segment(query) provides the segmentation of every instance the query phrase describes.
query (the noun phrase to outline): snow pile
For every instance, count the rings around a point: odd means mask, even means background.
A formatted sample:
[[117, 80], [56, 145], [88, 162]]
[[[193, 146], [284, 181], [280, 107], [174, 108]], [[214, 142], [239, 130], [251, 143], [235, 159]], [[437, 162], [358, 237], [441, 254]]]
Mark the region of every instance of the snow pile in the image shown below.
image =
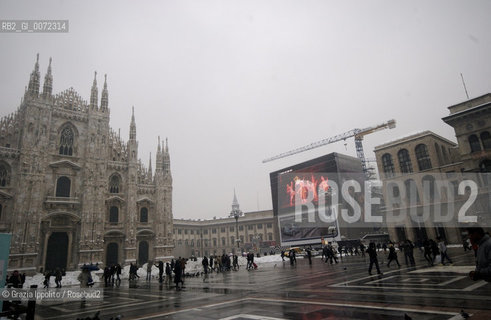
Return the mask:
[[[80, 282], [77, 279], [81, 271], [67, 271], [65, 276], [62, 279], [62, 286], [79, 286]], [[26, 280], [23, 288], [28, 288], [32, 285], [37, 285], [41, 288], [44, 287], [43, 283], [45, 278], [42, 273], [38, 273], [33, 276], [26, 276]], [[257, 265], [266, 267], [267, 265], [272, 263], [281, 262], [282, 260], [280, 255], [271, 255], [267, 256], [263, 256], [259, 258], [255, 257], [254, 261]], [[198, 258], [197, 261], [188, 260], [186, 263], [185, 272], [194, 273], [201, 272], [203, 271], [202, 262], [202, 258]], [[104, 269], [90, 272], [94, 282], [98, 283], [104, 281], [103, 276]], [[123, 280], [128, 280], [130, 266], [129, 265], [122, 267], [122, 273], [119, 277]], [[140, 278], [145, 279], [147, 272], [147, 264], [145, 264], [137, 270], [137, 273]], [[158, 279], [159, 273], [159, 269], [153, 264], [151, 271], [152, 279]], [[238, 262], [240, 267], [245, 267], [247, 264], [247, 259], [244, 257], [238, 257]], [[50, 287], [56, 287], [54, 275], [50, 277]], [[165, 262], [164, 264], [164, 277], [165, 275]]]
[[[67, 271], [65, 276], [62, 277], [62, 283], [61, 281], [62, 286], [79, 285], [81, 284], [77, 279], [81, 271]], [[38, 285], [39, 288], [43, 288], [44, 284], [43, 283], [45, 279], [44, 275], [42, 273], [38, 273], [33, 276], [26, 276], [26, 280], [23, 288], [28, 288], [32, 285]], [[91, 274], [94, 282], [100, 282], [102, 277], [103, 270], [99, 270], [97, 271], [92, 271]], [[56, 287], [55, 281], [55, 277], [51, 275], [49, 287]]]

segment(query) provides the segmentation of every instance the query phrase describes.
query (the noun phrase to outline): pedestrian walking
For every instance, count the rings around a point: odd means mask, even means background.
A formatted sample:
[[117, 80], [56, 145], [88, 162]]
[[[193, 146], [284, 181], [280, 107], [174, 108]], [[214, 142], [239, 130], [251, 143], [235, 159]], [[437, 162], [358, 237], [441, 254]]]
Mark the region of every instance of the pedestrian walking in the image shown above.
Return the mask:
[[311, 249], [309, 248], [306, 249], [307, 256], [309, 260], [309, 265], [312, 265], [312, 256]]
[[400, 264], [397, 257], [397, 253], [393, 244], [391, 243], [388, 248], [389, 249], [388, 260], [387, 267], [390, 268], [390, 265], [392, 261], [395, 261], [397, 264], [399, 268], [400, 266]]
[[150, 259], [147, 263], [147, 268], [146, 281], [151, 281], [151, 274], [153, 263]]
[[160, 260], [157, 265], [155, 265], [159, 270], [159, 282], [162, 283], [163, 281], [164, 265], [162, 261]]
[[414, 250], [414, 246], [411, 241], [412, 240], [407, 239], [404, 244], [403, 246], [403, 250], [405, 255], [405, 261], [407, 266], [412, 265], [410, 266], [415, 266], [415, 262], [413, 250]]
[[56, 288], [61, 288], [62, 274], [61, 270], [58, 268], [56, 268], [55, 274], [55, 278]]
[[429, 266], [433, 266], [433, 259], [431, 255], [431, 247], [430, 242], [429, 240], [425, 240], [423, 243], [424, 257], [426, 261], [427, 261]]
[[172, 282], [172, 270], [169, 262], [167, 262], [166, 265], [165, 269], [167, 284], [170, 288], [170, 286]]
[[475, 281], [480, 280], [484, 280], [491, 283], [491, 239], [489, 235], [485, 233], [483, 227], [473, 227], [467, 229], [469, 236], [470, 240], [473, 247], [477, 245], [476, 258], [476, 266], [475, 270], [470, 272], [469, 275], [470, 278]]
[[[176, 286], [176, 290], [179, 290], [179, 283], [183, 283], [182, 278], [182, 267], [180, 259], [175, 262], [174, 269], [174, 281]], [[181, 287], [182, 289], [182, 286]]]
[[451, 259], [449, 257], [447, 253], [447, 248], [445, 242], [445, 241], [442, 237], [438, 237], [437, 240], [439, 240], [438, 246], [440, 251], [441, 259], [441, 264], [444, 265], [445, 265], [445, 259], [447, 259], [451, 265], [453, 263]]
[[375, 244], [376, 243], [371, 242], [368, 247], [367, 252], [370, 258], [370, 262], [368, 271], [369, 275], [373, 275], [372, 274], [371, 272], [374, 264], [377, 270], [377, 273], [381, 275], [382, 274], [379, 267], [377, 256], [377, 250]]
[[204, 277], [203, 282], [205, 282], [208, 278], [208, 267], [209, 263], [207, 258], [208, 257], [204, 256], [202, 262], [202, 264], [204, 272]]

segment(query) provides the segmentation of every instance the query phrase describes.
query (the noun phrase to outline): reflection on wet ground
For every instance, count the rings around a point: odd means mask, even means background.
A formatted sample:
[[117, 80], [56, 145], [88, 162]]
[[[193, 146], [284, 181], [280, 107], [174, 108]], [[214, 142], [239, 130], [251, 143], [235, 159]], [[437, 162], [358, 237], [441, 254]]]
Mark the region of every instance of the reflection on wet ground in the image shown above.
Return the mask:
[[[291, 267], [288, 261], [261, 266], [258, 270], [211, 274], [205, 283], [202, 278], [187, 278], [183, 289], [177, 291], [153, 280], [149, 283], [140, 279], [134, 288], [130, 288], [128, 282], [123, 281], [119, 288], [105, 288], [103, 301], [87, 301], [84, 306], [78, 302], [37, 304], [37, 319], [72, 319], [94, 315], [96, 311], [101, 310], [101, 319], [108, 319], [113, 316], [124, 315], [124, 319], [311, 319], [404, 319], [405, 315], [413, 319], [458, 319], [461, 310], [474, 314], [474, 318], [491, 319], [486, 312], [491, 311], [491, 284], [471, 281], [460, 266], [471, 266], [475, 263], [472, 253], [465, 254], [455, 247], [450, 253], [456, 265], [446, 268], [428, 269], [418, 251], [415, 257], [419, 260], [416, 267], [386, 268], [381, 260], [383, 276], [368, 276], [368, 262], [359, 256], [345, 258], [342, 263], [332, 265], [323, 263], [319, 258], [310, 267], [307, 260], [299, 259], [297, 266]], [[384, 261], [384, 254], [380, 253], [379, 259]]]

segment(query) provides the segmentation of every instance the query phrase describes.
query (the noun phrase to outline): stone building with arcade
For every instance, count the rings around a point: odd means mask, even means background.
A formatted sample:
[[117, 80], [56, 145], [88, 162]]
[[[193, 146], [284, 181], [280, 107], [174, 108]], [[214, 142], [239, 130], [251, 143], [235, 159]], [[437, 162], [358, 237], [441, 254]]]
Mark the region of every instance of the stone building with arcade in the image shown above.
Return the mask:
[[98, 263], [104, 265], [137, 263], [142, 264], [151, 259], [164, 259], [172, 255], [173, 245], [172, 183], [168, 142], [161, 143], [159, 138], [156, 155], [156, 168], [152, 171], [151, 160], [147, 168], [138, 158], [138, 145], [134, 112], [131, 117], [129, 139], [126, 143], [109, 125], [110, 117], [107, 82], [105, 77], [100, 101], [95, 73], [88, 103], [72, 88], [53, 95], [53, 78], [50, 61], [42, 84], [39, 68], [39, 54], [18, 110], [0, 119], [0, 233], [12, 233], [9, 264], [9, 270], [19, 269], [29, 273], [57, 268], [74, 269], [85, 263]]

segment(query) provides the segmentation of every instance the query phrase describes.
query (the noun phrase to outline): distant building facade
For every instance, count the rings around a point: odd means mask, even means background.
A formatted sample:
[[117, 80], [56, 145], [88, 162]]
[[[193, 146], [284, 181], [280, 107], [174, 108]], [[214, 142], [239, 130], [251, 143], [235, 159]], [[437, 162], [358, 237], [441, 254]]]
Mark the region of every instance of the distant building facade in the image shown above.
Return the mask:
[[[264, 210], [266, 211], [247, 212], [239, 216], [237, 220], [232, 216], [226, 218], [222, 218], [206, 220], [194, 220], [174, 219], [174, 243], [175, 245], [174, 256], [188, 257], [191, 256], [206, 256], [227, 253], [241, 253], [246, 251], [250, 251], [264, 253], [269, 253], [274, 247], [279, 246], [277, 224], [274, 219], [272, 210]], [[232, 206], [232, 211], [240, 209], [235, 194]]]
[[454, 128], [458, 144], [458, 148], [465, 172], [491, 172], [491, 93], [478, 97], [449, 107], [450, 115], [443, 118], [443, 121]]
[[18, 110], [0, 120], [0, 232], [12, 233], [9, 269], [18, 269], [30, 272], [60, 268], [72, 270], [85, 263], [98, 263], [105, 265], [134, 262], [145, 263], [148, 259], [161, 258], [172, 255], [173, 218], [172, 211], [172, 181], [168, 143], [163, 146], [158, 142], [156, 168], [152, 173], [151, 163], [146, 169], [138, 159], [138, 143], [136, 139], [136, 122], [133, 114], [131, 119], [129, 139], [126, 143], [109, 127], [110, 115], [106, 79], [99, 104], [97, 82], [94, 76], [90, 99], [87, 104], [72, 87], [56, 95], [52, 94], [53, 82], [50, 60], [42, 91], [38, 60], [30, 77], [29, 84]]
[[[445, 214], [451, 213], [454, 221], [444, 225], [428, 219], [424, 222], [417, 223], [407, 217], [406, 220], [393, 224], [388, 223], [388, 229], [391, 239], [398, 241], [406, 239], [416, 241], [432, 238], [441, 237], [452, 243], [460, 243], [467, 235], [462, 223], [457, 223], [458, 211], [469, 197], [469, 193], [459, 194], [458, 188], [463, 179], [475, 181], [479, 189], [471, 211], [478, 216], [480, 225], [489, 227], [491, 219], [489, 211], [489, 192], [491, 164], [491, 93], [448, 107], [450, 114], [442, 120], [454, 128], [458, 143], [456, 144], [440, 136], [428, 131], [396, 140], [376, 147], [375, 151], [380, 177], [384, 184], [385, 209], [381, 212], [387, 215], [398, 214], [401, 210], [415, 209], [419, 214], [423, 214], [423, 206], [427, 205], [431, 212], [437, 208]], [[439, 180], [451, 183], [452, 194], [445, 193], [445, 189], [438, 190], [434, 183]], [[403, 200], [400, 204], [388, 205], [388, 198], [399, 198]], [[414, 198], [409, 200], [411, 189]], [[398, 186], [403, 186], [403, 191], [399, 191]]]
[[[435, 181], [451, 178], [457, 186], [462, 166], [456, 144], [430, 131], [425, 131], [420, 133], [405, 137], [376, 147], [374, 151], [376, 156], [379, 174], [384, 185], [383, 194], [386, 206], [382, 210], [382, 215], [398, 215], [401, 210], [405, 210], [414, 205], [420, 212], [424, 205], [432, 202], [436, 199], [426, 199], [424, 187], [425, 181], [431, 189], [435, 187]], [[409, 239], [415, 242], [422, 241], [428, 238], [442, 237], [454, 242], [458, 241], [458, 233], [454, 230], [447, 230], [441, 225], [432, 223], [431, 219], [418, 223], [411, 220], [408, 214], [405, 219], [395, 224], [388, 223], [387, 227], [390, 239], [394, 241], [401, 241]], [[400, 203], [390, 205], [388, 202], [391, 197], [401, 199]], [[415, 199], [410, 199], [412, 191]], [[441, 201], [445, 202], [444, 194]]]

